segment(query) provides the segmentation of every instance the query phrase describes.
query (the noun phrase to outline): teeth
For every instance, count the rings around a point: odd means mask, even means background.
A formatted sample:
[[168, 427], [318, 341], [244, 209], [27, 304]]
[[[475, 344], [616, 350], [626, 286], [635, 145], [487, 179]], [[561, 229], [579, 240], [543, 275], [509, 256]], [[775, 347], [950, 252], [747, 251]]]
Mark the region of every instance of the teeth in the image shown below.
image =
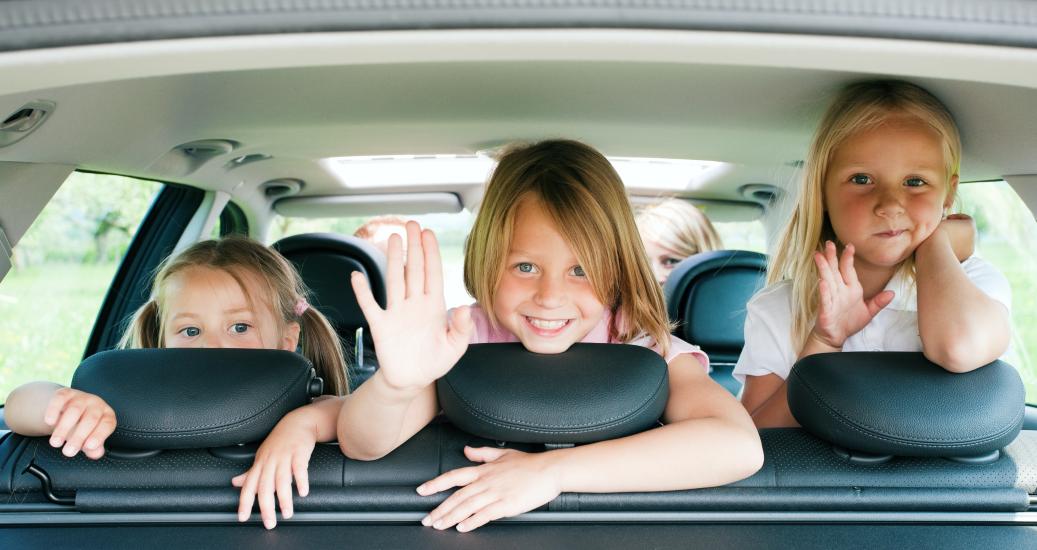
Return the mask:
[[537, 328], [545, 330], [555, 330], [564, 326], [567, 322], [567, 320], [554, 320], [554, 321], [535, 318], [527, 317], [531, 325]]

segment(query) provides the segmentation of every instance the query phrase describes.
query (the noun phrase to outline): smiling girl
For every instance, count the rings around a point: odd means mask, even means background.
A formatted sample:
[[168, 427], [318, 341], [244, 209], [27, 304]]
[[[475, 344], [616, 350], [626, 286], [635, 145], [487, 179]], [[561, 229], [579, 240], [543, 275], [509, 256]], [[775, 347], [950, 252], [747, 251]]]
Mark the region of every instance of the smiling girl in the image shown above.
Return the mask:
[[961, 148], [958, 130], [948, 110], [926, 90], [903, 81], [872, 81], [850, 85], [832, 102], [818, 129], [805, 166], [804, 187], [768, 273], [768, 285], [749, 302], [745, 328], [745, 345], [733, 375], [745, 382], [741, 400], [758, 427], [796, 426], [786, 399], [785, 380], [797, 359], [817, 353], [844, 351], [921, 351], [931, 361], [952, 372], [965, 372], [989, 363], [1005, 353], [1010, 340], [1010, 289], [1006, 279], [992, 266], [972, 254], [974, 226], [965, 215], [947, 215], [957, 190]]

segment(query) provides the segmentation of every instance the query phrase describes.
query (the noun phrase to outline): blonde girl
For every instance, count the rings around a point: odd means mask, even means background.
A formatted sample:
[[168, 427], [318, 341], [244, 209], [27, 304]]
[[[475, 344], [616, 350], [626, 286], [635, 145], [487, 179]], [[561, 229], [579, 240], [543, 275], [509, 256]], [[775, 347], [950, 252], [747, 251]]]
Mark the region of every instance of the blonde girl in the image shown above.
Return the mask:
[[[297, 272], [283, 256], [257, 242], [241, 236], [198, 242], [165, 262], [155, 276], [151, 297], [135, 314], [120, 343], [120, 348], [252, 348], [294, 350], [301, 344], [302, 354], [312, 362], [329, 393], [342, 396], [348, 389], [342, 353], [337, 336], [326, 318], [306, 302], [306, 290]], [[92, 459], [99, 459], [104, 453], [103, 443], [116, 427], [116, 414], [100, 397], [48, 382], [33, 382], [14, 389], [6, 401], [5, 418], [12, 431], [29, 436], [50, 435], [50, 445], [61, 448], [64, 455], [71, 457], [80, 452]], [[290, 422], [291, 413], [281, 423]]]
[[670, 198], [640, 210], [636, 216], [636, 221], [654, 274], [659, 284], [663, 286], [676, 265], [682, 260], [693, 255], [723, 248], [720, 237], [707, 217], [696, 207], [687, 201], [674, 198]]
[[867, 81], [848, 86], [836, 97], [821, 121], [806, 161], [802, 191], [770, 267], [767, 286], [749, 302], [745, 330], [745, 346], [733, 374], [746, 382], [740, 399], [759, 427], [796, 426], [786, 402], [785, 379], [796, 359], [816, 353], [842, 351], [922, 351], [928, 359], [955, 373], [973, 370], [996, 359], [1006, 351], [1010, 337], [1010, 290], [1006, 280], [995, 268], [972, 254], [974, 226], [965, 215], [947, 215], [957, 190], [961, 148], [958, 130], [949, 111], [929, 92], [905, 81]]
[[[389, 239], [387, 308], [379, 308], [364, 277], [354, 273], [352, 284], [372, 331], [381, 368], [343, 402], [340, 413], [315, 422], [302, 447], [309, 448], [330, 430], [336, 431], [341, 450], [352, 459], [372, 460], [385, 456], [427, 425], [439, 411], [433, 383], [455, 364], [470, 343], [516, 341], [536, 353], [561, 353], [577, 342], [623, 342], [649, 347], [667, 359], [670, 393], [664, 416], [665, 426], [625, 438], [572, 448], [533, 454], [498, 448], [464, 448], [465, 456], [482, 465], [450, 471], [416, 488], [421, 496], [461, 487], [421, 522], [436, 529], [472, 530], [491, 520], [532, 510], [564, 492], [658, 491], [720, 485], [749, 476], [762, 465], [763, 455], [757, 431], [736, 399], [708, 377], [708, 360], [698, 348], [671, 336], [660, 289], [649, 268], [623, 185], [608, 161], [594, 149], [574, 141], [554, 140], [508, 149], [492, 175], [465, 249], [465, 284], [479, 303], [447, 312], [444, 305], [442, 271], [436, 237], [413, 222], [408, 222], [406, 261], [400, 236]], [[251, 482], [243, 492], [238, 519], [246, 520], [257, 490], [265, 526], [274, 526], [273, 491], [282, 503], [291, 498], [290, 480], [283, 484]]]

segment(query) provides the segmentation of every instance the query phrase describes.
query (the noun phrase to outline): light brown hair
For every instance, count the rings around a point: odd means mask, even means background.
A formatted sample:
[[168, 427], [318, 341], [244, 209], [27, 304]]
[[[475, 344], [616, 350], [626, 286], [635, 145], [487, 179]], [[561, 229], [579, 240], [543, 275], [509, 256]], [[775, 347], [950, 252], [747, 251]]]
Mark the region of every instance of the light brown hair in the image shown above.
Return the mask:
[[[164, 348], [163, 334], [164, 294], [166, 282], [174, 275], [189, 268], [202, 267], [225, 272], [234, 278], [250, 301], [257, 296], [266, 302], [282, 323], [282, 330], [289, 323], [299, 323], [302, 355], [308, 359], [325, 382], [325, 393], [340, 395], [348, 394], [348, 383], [343, 353], [338, 336], [325, 316], [310, 305], [300, 315], [296, 313], [296, 305], [307, 297], [308, 291], [297, 272], [289, 261], [276, 251], [252, 239], [238, 236], [228, 236], [221, 239], [198, 242], [163, 262], [155, 275], [150, 299], [135, 313], [120, 342], [120, 348]], [[245, 284], [244, 273], [253, 275], [263, 284], [261, 289], [250, 288]]]
[[[801, 189], [792, 217], [783, 232], [768, 273], [768, 285], [786, 280], [791, 282], [792, 324], [792, 341], [798, 350], [805, 342], [818, 311], [818, 274], [813, 259], [814, 251], [823, 251], [825, 241], [838, 242], [824, 206], [824, 184], [832, 157], [837, 148], [852, 135], [875, 128], [893, 118], [910, 117], [925, 123], [940, 136], [943, 145], [948, 181], [959, 173], [961, 157], [961, 144], [958, 129], [948, 109], [933, 95], [919, 86], [900, 80], [875, 80], [850, 84], [837, 95], [826, 111], [817, 129], [805, 163]], [[909, 258], [900, 267], [903, 273], [913, 277], [913, 262]]]
[[465, 247], [464, 279], [467, 290], [483, 308], [495, 328], [498, 322], [493, 314], [494, 294], [501, 279], [511, 242], [517, 208], [522, 199], [533, 197], [539, 201], [580, 262], [598, 299], [613, 315], [608, 335], [615, 342], [627, 342], [647, 334], [656, 341], [665, 354], [668, 350], [670, 327], [661, 290], [650, 268], [622, 181], [610, 163], [601, 153], [582, 143], [569, 140], [547, 140], [538, 143], [514, 145], [504, 151], [486, 186], [485, 195]]
[[643, 239], [655, 241], [661, 246], [675, 253], [683, 259], [696, 254], [721, 249], [723, 245], [720, 238], [711, 222], [699, 209], [687, 201], [674, 198], [670, 198], [641, 209], [636, 216], [636, 221]]

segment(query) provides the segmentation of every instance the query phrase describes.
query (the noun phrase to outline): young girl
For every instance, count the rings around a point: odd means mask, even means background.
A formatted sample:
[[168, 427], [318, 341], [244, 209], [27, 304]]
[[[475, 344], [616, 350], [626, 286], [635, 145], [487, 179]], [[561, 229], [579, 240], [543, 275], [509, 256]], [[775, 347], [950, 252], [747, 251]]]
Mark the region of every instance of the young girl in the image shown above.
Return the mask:
[[[325, 317], [307, 304], [305, 287], [292, 265], [279, 253], [243, 236], [198, 242], [165, 262], [155, 277], [151, 298], [136, 312], [120, 344], [121, 348], [253, 348], [295, 350], [301, 342], [302, 354], [312, 362], [330, 394], [343, 395], [347, 390], [343, 356], [337, 335]], [[61, 448], [64, 455], [71, 457], [81, 451], [92, 460], [104, 455], [103, 443], [116, 427], [116, 414], [100, 397], [47, 382], [33, 382], [14, 389], [6, 400], [5, 419], [12, 431], [29, 436], [50, 435], [50, 445]], [[292, 414], [288, 414], [274, 432], [290, 428]]]
[[952, 372], [969, 372], [1005, 354], [1010, 338], [1010, 290], [1006, 279], [992, 266], [972, 255], [973, 225], [965, 215], [945, 215], [955, 196], [961, 152], [959, 133], [948, 110], [926, 90], [902, 81], [873, 81], [850, 85], [832, 102], [818, 129], [805, 166], [804, 186], [791, 221], [786, 228], [769, 272], [769, 285], [749, 301], [745, 330], [745, 345], [733, 374], [746, 382], [741, 399], [758, 427], [795, 426], [786, 398], [785, 379], [796, 359], [816, 353], [844, 351], [922, 351], [928, 359]]
[[645, 208], [637, 213], [636, 220], [652, 269], [659, 284], [663, 286], [676, 265], [683, 259], [696, 254], [721, 249], [723, 245], [719, 236], [708, 218], [697, 207], [684, 200], [671, 198]]

